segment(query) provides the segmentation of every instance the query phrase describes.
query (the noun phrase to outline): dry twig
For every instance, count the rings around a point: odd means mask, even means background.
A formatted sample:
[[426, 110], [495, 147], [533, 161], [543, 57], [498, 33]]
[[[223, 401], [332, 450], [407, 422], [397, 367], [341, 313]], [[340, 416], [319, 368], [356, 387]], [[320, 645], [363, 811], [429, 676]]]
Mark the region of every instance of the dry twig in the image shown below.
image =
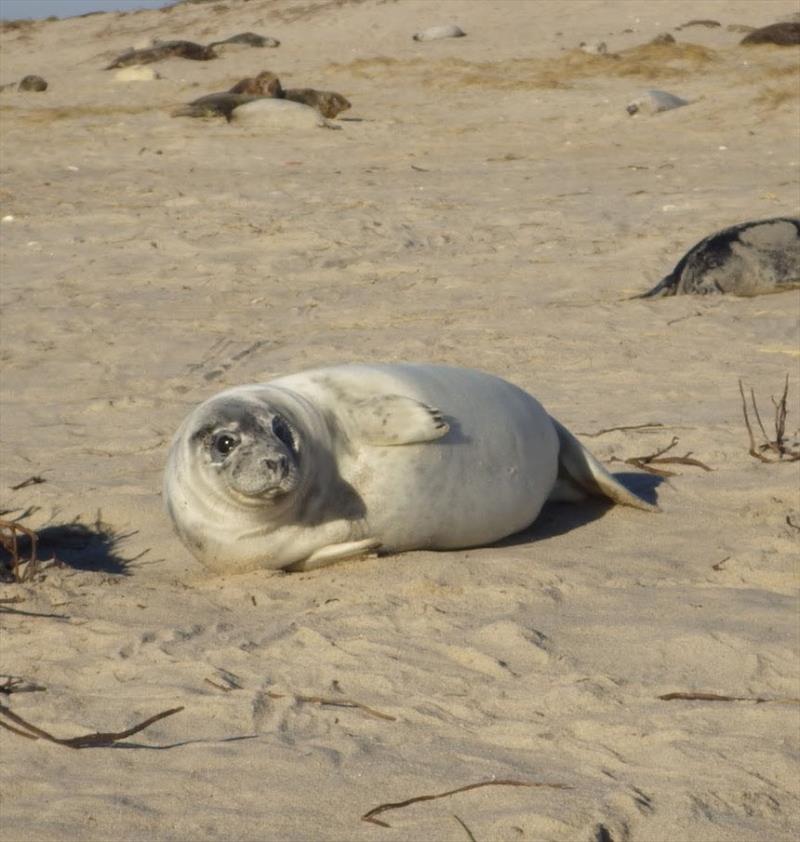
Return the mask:
[[384, 803], [373, 808], [361, 817], [363, 821], [370, 822], [385, 827], [391, 827], [389, 824], [374, 817], [386, 811], [407, 807], [412, 804], [444, 798], [456, 794], [490, 786], [503, 786], [537, 788], [572, 789], [568, 785], [556, 783], [523, 781], [510, 779], [494, 779], [464, 786], [438, 794], [417, 796], [398, 802]]
[[35, 740], [40, 738], [63, 746], [75, 749], [111, 746], [122, 740], [139, 732], [156, 722], [183, 710], [182, 706], [161, 712], [130, 728], [119, 732], [96, 732], [71, 738], [59, 738], [25, 720], [0, 703], [0, 715], [13, 722], [15, 727], [0, 719], [0, 726], [19, 735]]
[[[800, 448], [796, 446], [792, 447], [787, 444], [785, 437], [786, 420], [788, 412], [787, 405], [789, 378], [787, 373], [783, 392], [779, 401], [771, 396], [775, 412], [774, 417], [775, 438], [771, 440], [764, 427], [757, 405], [753, 388], [750, 389], [750, 400], [753, 412], [763, 438], [762, 444], [756, 443], [749, 415], [747, 403], [741, 378], [738, 382], [742, 403], [743, 415], [749, 438], [749, 454], [765, 463], [772, 463], [780, 461], [800, 461]], [[770, 457], [767, 453], [775, 454]]]
[[663, 464], [683, 464], [697, 467], [710, 472], [711, 468], [698, 460], [691, 457], [691, 450], [683, 456], [663, 456], [677, 445], [680, 438], [674, 436], [670, 444], [648, 455], [627, 458], [623, 460], [613, 456], [609, 461], [621, 462], [632, 465], [649, 473], [665, 477], [674, 476], [676, 472], [653, 467], [654, 463]]

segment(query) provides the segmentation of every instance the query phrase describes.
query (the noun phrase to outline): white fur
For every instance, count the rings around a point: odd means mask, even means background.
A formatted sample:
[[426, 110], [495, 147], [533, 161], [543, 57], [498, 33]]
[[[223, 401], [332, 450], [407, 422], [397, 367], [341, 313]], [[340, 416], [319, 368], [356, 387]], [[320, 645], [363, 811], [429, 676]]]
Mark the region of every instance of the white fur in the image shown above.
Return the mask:
[[421, 41], [427, 41], [438, 40], [448, 38], [462, 37], [466, 34], [456, 24], [434, 26], [414, 34], [412, 40]]
[[232, 116], [234, 122], [254, 126], [281, 129], [326, 127], [331, 128], [341, 128], [330, 123], [315, 109], [301, 103], [278, 98], [266, 97], [243, 104], [234, 109]]

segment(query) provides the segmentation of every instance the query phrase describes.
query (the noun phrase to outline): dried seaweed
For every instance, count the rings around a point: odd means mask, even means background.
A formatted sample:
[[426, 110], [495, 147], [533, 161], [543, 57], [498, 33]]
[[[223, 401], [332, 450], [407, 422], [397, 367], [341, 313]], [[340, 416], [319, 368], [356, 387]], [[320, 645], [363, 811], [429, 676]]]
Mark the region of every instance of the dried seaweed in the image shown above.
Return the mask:
[[[316, 704], [322, 706], [329, 706], [351, 708], [355, 708], [363, 711], [373, 717], [388, 721], [397, 721], [397, 718], [388, 714], [376, 710], [362, 703], [350, 699], [344, 698], [340, 699], [331, 697], [311, 696], [293, 694], [294, 699], [298, 702]], [[271, 692], [267, 694], [273, 698], [281, 698], [283, 695]]]
[[649, 422], [644, 424], [617, 426], [608, 428], [604, 428], [596, 432], [592, 433], [583, 432], [577, 434], [587, 437], [598, 437], [613, 431], [623, 431], [654, 428], [660, 428], [664, 426], [662, 423], [656, 422]]
[[764, 427], [758, 408], [753, 389], [750, 389], [750, 398], [752, 409], [762, 435], [763, 440], [760, 444], [756, 443], [750, 419], [742, 381], [738, 380], [744, 419], [749, 439], [749, 453], [755, 458], [765, 463], [773, 463], [781, 461], [791, 462], [800, 460], [800, 447], [787, 445], [785, 436], [786, 420], [788, 412], [787, 405], [789, 382], [789, 377], [787, 373], [782, 394], [780, 400], [771, 397], [774, 408], [774, 439], [771, 440]]
[[219, 668], [217, 670], [218, 676], [224, 684], [218, 682], [208, 677], [204, 679], [206, 683], [224, 692], [228, 692], [235, 690], [242, 689], [241, 678], [230, 671]]
[[12, 491], [20, 490], [27, 487], [31, 485], [40, 484], [47, 481], [41, 476], [36, 475], [30, 477], [23, 481], [15, 485], [10, 487]]
[[800, 699], [792, 698], [771, 698], [744, 696], [744, 697], [723, 695], [709, 692], [673, 692], [657, 696], [658, 699], [668, 701], [676, 700], [699, 701], [722, 702], [744, 702], [769, 703], [800, 704]]
[[709, 472], [714, 470], [700, 461], [691, 457], [691, 450], [683, 456], [671, 456], [667, 457], [663, 455], [677, 446], [679, 439], [676, 435], [672, 440], [670, 444], [648, 455], [620, 459], [616, 457], [611, 457], [610, 462], [623, 462], [641, 469], [649, 473], [664, 477], [675, 476], [676, 472], [653, 467], [654, 464], [682, 464], [697, 467]]
[[470, 829], [462, 819], [458, 815], [453, 814], [453, 818], [459, 823], [466, 833], [470, 842], [477, 842], [476, 838]]
[[13, 722], [14, 726], [0, 720], [0, 726], [17, 734], [33, 740], [42, 739], [70, 748], [76, 749], [111, 746], [143, 730], [158, 721], [182, 711], [183, 707], [173, 708], [159, 713], [130, 728], [117, 732], [94, 732], [76, 737], [68, 738], [59, 738], [27, 721], [17, 714], [13, 713], [8, 707], [0, 703], [0, 715]]
[[484, 787], [495, 786], [502, 786], [536, 788], [571, 789], [569, 785], [557, 783], [524, 781], [511, 779], [493, 779], [464, 786], [438, 794], [416, 796], [399, 802], [389, 802], [381, 804], [371, 809], [361, 817], [362, 821], [369, 822], [384, 827], [392, 827], [387, 823], [375, 817], [380, 814], [391, 810], [403, 808], [412, 804], [434, 800]]
[[[39, 567], [39, 562], [36, 551], [38, 538], [36, 532], [22, 525], [17, 521], [11, 521], [0, 517], [0, 547], [9, 555], [10, 571], [13, 581], [18, 583], [32, 579]], [[31, 544], [27, 558], [21, 554], [19, 536], [25, 536]], [[26, 564], [23, 570], [21, 564]]]
[[0, 692], [9, 695], [14, 693], [33, 692], [41, 692], [46, 690], [46, 688], [33, 682], [20, 677], [4, 675], [0, 677]]

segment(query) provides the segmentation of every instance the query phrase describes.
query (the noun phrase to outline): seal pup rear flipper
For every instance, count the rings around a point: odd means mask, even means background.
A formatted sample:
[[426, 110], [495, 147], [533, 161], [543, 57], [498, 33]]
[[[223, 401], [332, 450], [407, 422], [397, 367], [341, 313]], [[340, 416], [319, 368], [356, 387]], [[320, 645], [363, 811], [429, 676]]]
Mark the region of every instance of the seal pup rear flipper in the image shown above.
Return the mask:
[[583, 491], [596, 496], [603, 496], [619, 504], [634, 507], [645, 511], [660, 512], [659, 507], [646, 502], [624, 486], [562, 425], [551, 417], [559, 438], [559, 477], [548, 499], [555, 501], [573, 501], [581, 499]]

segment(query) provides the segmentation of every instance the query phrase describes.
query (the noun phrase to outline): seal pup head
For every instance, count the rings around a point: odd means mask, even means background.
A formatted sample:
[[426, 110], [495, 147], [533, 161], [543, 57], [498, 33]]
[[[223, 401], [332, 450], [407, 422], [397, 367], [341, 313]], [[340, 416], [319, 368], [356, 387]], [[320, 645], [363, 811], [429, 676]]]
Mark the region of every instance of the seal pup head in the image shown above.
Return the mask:
[[236, 394], [223, 394], [204, 403], [187, 419], [173, 446], [181, 451], [177, 467], [191, 475], [191, 482], [215, 499], [237, 507], [274, 507], [301, 486], [303, 437], [290, 412], [246, 392]]
[[164, 505], [183, 544], [206, 566], [226, 572], [256, 567], [279, 567], [280, 540], [276, 532], [295, 523], [303, 510], [319, 470], [314, 470], [315, 454], [326, 443], [321, 425], [292, 394], [262, 386], [245, 386], [226, 391], [201, 404], [186, 418], [176, 434], [168, 456], [163, 485]]

